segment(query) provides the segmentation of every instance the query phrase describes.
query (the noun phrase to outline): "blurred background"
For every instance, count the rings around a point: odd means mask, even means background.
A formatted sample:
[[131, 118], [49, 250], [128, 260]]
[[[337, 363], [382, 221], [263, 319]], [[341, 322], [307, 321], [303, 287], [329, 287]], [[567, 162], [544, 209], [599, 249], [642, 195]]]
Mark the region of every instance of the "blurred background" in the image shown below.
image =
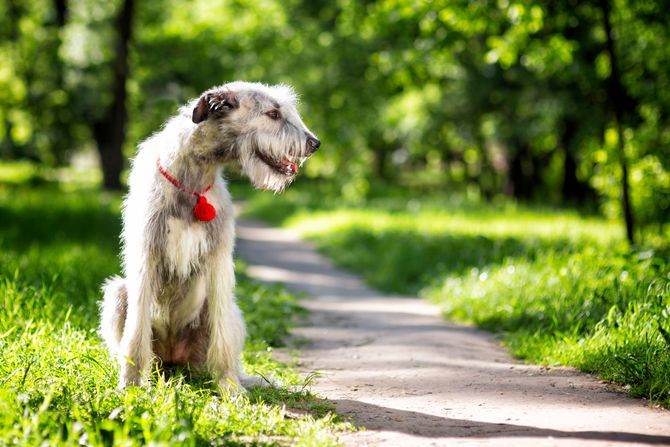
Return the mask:
[[380, 1], [168, 0], [141, 1], [135, 0], [2, 0], [0, 7], [0, 181], [73, 181], [109, 189], [124, 189], [125, 170], [138, 142], [154, 131], [183, 103], [211, 86], [236, 79], [291, 84], [301, 93], [303, 118], [323, 141], [322, 150], [307, 166], [299, 182], [327, 184], [334, 197], [355, 203], [375, 194], [400, 193], [409, 197], [441, 192], [470, 201], [494, 201], [506, 198], [555, 206], [571, 206], [627, 221], [628, 239], [665, 233], [670, 211], [670, 3], [664, 0], [649, 1], [615, 0]]

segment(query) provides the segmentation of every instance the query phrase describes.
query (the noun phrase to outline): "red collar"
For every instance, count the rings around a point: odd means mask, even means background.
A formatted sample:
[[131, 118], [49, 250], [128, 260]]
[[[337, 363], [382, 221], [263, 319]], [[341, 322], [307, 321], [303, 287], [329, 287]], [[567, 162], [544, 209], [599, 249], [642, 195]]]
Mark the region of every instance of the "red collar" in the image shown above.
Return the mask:
[[198, 198], [195, 206], [194, 207], [194, 216], [197, 220], [206, 222], [210, 221], [216, 217], [216, 210], [212, 205], [208, 203], [206, 198], [204, 195], [214, 186], [211, 184], [201, 191], [192, 190], [187, 188], [171, 176], [167, 171], [160, 163], [160, 158], [157, 158], [156, 164], [160, 173], [177, 188], [181, 190], [194, 195]]

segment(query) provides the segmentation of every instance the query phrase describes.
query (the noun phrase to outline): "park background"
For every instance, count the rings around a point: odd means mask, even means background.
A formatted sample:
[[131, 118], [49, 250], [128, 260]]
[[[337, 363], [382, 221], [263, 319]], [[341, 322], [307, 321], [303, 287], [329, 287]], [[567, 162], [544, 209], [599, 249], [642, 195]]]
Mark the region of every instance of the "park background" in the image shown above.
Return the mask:
[[[150, 392], [114, 393], [115, 371], [96, 334], [98, 287], [103, 278], [118, 271], [119, 208], [128, 168], [138, 142], [156, 130], [182, 104], [213, 85], [237, 79], [291, 84], [300, 95], [303, 119], [322, 141], [322, 148], [302, 169], [295, 185], [284, 195], [251, 191], [233, 169], [226, 172], [236, 196], [246, 200], [248, 214], [300, 231], [338, 264], [360, 273], [370, 284], [385, 291], [418, 295], [441, 304], [447, 317], [496, 331], [515, 354], [536, 364], [575, 366], [622, 385], [632, 394], [666, 406], [670, 403], [670, 265], [668, 258], [670, 204], [670, 5], [664, 1], [412, 1], [404, 0], [272, 1], [2, 0], [0, 14], [0, 354], [0, 437], [38, 444], [43, 440], [70, 445], [85, 437], [93, 444], [123, 439], [169, 443], [181, 436], [195, 445], [213, 439], [242, 443], [267, 437], [314, 444], [331, 442], [328, 434], [341, 428], [328, 407], [305, 389], [260, 392], [221, 403], [211, 400], [207, 381], [169, 380]], [[237, 292], [251, 328], [246, 360], [250, 367], [279, 375], [286, 384], [305, 385], [290, 369], [261, 354], [279, 345], [298, 312], [298, 299], [280, 287], [268, 288], [246, 278], [239, 262], [240, 285]], [[305, 418], [286, 419], [280, 410], [286, 402], [312, 411]], [[214, 416], [201, 408], [230, 405], [246, 416]], [[173, 419], [154, 411], [158, 402]]]

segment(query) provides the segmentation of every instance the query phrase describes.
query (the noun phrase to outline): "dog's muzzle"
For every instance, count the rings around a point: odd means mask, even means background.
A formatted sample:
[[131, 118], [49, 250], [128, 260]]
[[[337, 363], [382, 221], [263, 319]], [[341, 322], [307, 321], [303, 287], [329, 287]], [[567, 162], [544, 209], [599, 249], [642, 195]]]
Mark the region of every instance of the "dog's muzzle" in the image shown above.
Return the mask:
[[316, 152], [319, 148], [321, 143], [319, 140], [313, 137], [308, 137], [307, 140], [307, 152], [310, 156], [311, 155]]

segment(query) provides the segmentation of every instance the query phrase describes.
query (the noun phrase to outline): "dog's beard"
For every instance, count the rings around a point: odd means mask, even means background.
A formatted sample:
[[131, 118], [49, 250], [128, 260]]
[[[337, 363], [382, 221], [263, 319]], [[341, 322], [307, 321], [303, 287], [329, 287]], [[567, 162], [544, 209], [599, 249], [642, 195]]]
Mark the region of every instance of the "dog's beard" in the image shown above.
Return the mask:
[[[288, 134], [280, 138], [273, 136], [266, 141], [256, 135], [253, 139], [247, 141], [240, 151], [240, 163], [242, 173], [247, 176], [256, 188], [280, 192], [290, 185], [296, 177], [300, 168], [308, 157], [300, 149], [302, 142], [296, 138], [292, 139]], [[282, 144], [276, 145], [271, 143], [277, 139]]]
[[244, 175], [248, 177], [252, 184], [257, 188], [277, 192], [281, 192], [291, 184], [296, 177], [296, 174], [289, 175], [284, 173], [280, 173], [275, 167], [269, 165], [254, 154], [249, 154], [241, 160], [241, 170]]

